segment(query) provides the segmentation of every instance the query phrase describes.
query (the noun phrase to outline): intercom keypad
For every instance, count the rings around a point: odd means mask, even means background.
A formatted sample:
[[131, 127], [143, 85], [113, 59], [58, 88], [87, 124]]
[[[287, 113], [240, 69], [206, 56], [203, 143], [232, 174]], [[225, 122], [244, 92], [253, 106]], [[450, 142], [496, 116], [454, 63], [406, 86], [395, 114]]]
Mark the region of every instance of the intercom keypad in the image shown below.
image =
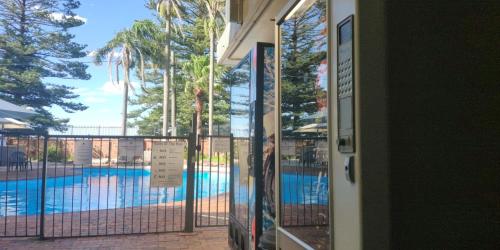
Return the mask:
[[337, 87], [338, 121], [338, 136], [337, 143], [339, 151], [345, 153], [351, 153], [355, 151], [354, 138], [355, 134], [354, 123], [354, 65], [353, 40], [354, 42], [353, 16], [350, 16], [337, 25]]

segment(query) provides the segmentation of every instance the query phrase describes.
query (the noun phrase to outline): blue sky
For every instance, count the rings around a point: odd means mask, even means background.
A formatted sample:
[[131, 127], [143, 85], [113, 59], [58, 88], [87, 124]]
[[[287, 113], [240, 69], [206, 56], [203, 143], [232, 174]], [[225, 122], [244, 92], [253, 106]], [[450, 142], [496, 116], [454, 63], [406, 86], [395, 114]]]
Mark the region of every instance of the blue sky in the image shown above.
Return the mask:
[[[54, 107], [50, 110], [57, 118], [70, 118], [70, 125], [88, 125], [119, 126], [122, 106], [122, 93], [119, 87], [110, 83], [106, 64], [99, 66], [90, 63], [87, 72], [93, 76], [90, 80], [71, 80], [51, 79], [51, 82], [71, 86], [76, 88], [76, 93], [80, 95], [78, 101], [88, 106], [87, 110], [70, 114], [65, 112], [58, 107]], [[88, 45], [87, 49], [89, 52], [97, 49], [101, 47], [114, 36], [115, 33], [126, 28], [131, 26], [134, 21], [153, 17], [153, 13], [144, 7], [145, 0], [80, 0], [82, 6], [75, 12], [80, 16], [86, 19], [86, 23], [79, 27], [72, 29], [71, 32], [76, 36], [75, 41], [79, 43]], [[91, 62], [93, 58], [87, 57], [80, 61]], [[139, 82], [135, 76], [132, 80], [137, 83]]]

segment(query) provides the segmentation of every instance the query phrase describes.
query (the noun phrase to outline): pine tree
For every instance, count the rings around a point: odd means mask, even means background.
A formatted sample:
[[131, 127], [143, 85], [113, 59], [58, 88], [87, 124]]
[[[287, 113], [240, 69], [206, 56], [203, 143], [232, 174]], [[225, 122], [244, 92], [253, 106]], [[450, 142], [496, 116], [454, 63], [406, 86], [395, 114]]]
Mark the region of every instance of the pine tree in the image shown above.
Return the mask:
[[86, 106], [73, 100], [79, 96], [73, 92], [74, 88], [57, 83], [57, 79], [81, 79], [86, 80], [90, 79], [90, 75], [86, 73], [87, 65], [76, 60], [86, 56], [85, 50], [86, 46], [73, 42], [74, 36], [68, 30], [85, 24], [85, 20], [77, 15], [74, 11], [79, 8], [81, 2], [74, 0], [1, 0], [0, 5], [0, 98], [17, 104], [30, 106], [39, 114], [32, 119], [32, 125], [36, 128], [46, 129], [50, 127], [61, 130], [69, 120], [55, 118], [47, 109], [53, 106], [58, 106], [68, 113], [85, 110]]
[[129, 113], [129, 118], [132, 119], [131, 126], [138, 126], [138, 134], [145, 135], [156, 135], [158, 136], [162, 134], [163, 108], [162, 106], [163, 98], [163, 75], [159, 68], [152, 65], [150, 59], [146, 64], [145, 77], [148, 87], [147, 93], [140, 93], [135, 98], [131, 98], [130, 103], [136, 108]]
[[304, 125], [304, 117], [312, 114], [318, 110], [317, 103], [317, 96], [327, 94], [325, 93], [319, 93], [315, 85], [318, 75], [318, 67], [322, 61], [326, 59], [325, 40], [325, 36], [322, 23], [326, 22], [326, 4], [321, 1], [311, 6], [308, 11], [299, 16], [290, 18], [282, 24], [282, 83], [281, 87], [282, 89], [282, 126], [286, 135], [290, 134], [297, 129]]

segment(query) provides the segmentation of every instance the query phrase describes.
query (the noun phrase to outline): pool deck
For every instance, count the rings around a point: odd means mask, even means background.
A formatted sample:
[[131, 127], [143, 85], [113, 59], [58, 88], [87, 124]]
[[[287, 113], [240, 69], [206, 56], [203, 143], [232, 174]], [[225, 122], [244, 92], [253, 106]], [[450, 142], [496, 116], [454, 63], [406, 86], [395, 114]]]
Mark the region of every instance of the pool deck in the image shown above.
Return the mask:
[[[195, 227], [193, 233], [176, 232], [141, 234], [137, 234], [140, 229], [144, 232], [157, 230], [156, 213], [151, 213], [151, 220], [147, 220], [141, 227], [131, 227], [131, 212], [138, 209], [127, 209], [125, 216], [121, 216], [125, 211], [121, 209], [115, 209], [108, 211], [101, 211], [101, 216], [109, 214], [109, 222], [105, 224], [103, 219], [99, 224], [99, 215], [95, 215], [97, 211], [77, 213], [73, 214], [69, 213], [55, 215], [55, 217], [47, 216], [47, 227], [46, 236], [50, 237], [53, 233], [56, 238], [51, 238], [44, 240], [40, 240], [36, 237], [0, 237], [0, 249], [46, 249], [50, 250], [61, 249], [164, 249], [181, 250], [194, 249], [207, 250], [228, 249], [227, 226], [215, 226], [218, 222], [224, 223], [223, 218], [228, 208], [226, 204], [216, 202], [216, 197], [212, 197], [212, 202], [209, 209], [215, 211], [218, 206], [220, 212], [218, 217], [216, 213], [208, 213], [209, 207], [204, 205], [199, 208], [200, 214], [204, 219], [202, 224], [207, 226], [210, 221], [212, 226], [208, 227]], [[182, 230], [183, 220], [178, 211], [174, 212], [170, 209], [183, 209], [166, 203], [167, 206], [157, 206], [161, 209], [164, 208], [169, 209], [169, 215], [166, 221], [160, 215], [160, 229], [168, 225], [167, 230]], [[21, 236], [26, 228], [25, 219], [28, 219], [30, 234], [36, 232], [35, 225], [32, 220], [36, 219], [36, 216], [18, 218], [18, 232]], [[104, 233], [107, 228], [109, 234], [118, 234], [125, 233], [125, 235], [84, 236], [88, 234]], [[83, 230], [82, 232], [78, 221], [79, 215], [83, 215]], [[8, 232], [13, 233], [14, 226], [9, 221]], [[74, 235], [82, 235], [85, 237], [69, 237], [74, 231]], [[62, 218], [66, 216], [66, 222], [62, 224]], [[113, 215], [115, 211], [119, 213], [117, 218]], [[74, 219], [74, 229], [70, 222]], [[137, 213], [135, 219], [140, 218]], [[203, 199], [206, 203], [209, 199]], [[158, 207], [154, 206], [154, 212]], [[159, 211], [161, 215], [165, 211]], [[148, 214], [144, 213], [144, 219]], [[15, 217], [10, 217], [10, 221]], [[172, 214], [176, 215], [173, 219]], [[128, 229], [123, 232], [122, 229]]]
[[[208, 227], [195, 227], [193, 233], [182, 233], [184, 222], [183, 211], [185, 207], [179, 206], [179, 202], [172, 202], [156, 206], [138, 207], [123, 209], [115, 209], [69, 213], [48, 214], [45, 221], [46, 225], [45, 232], [46, 240], [39, 240], [37, 234], [39, 230], [37, 226], [39, 222], [37, 216], [19, 216], [16, 220], [15, 216], [0, 217], [0, 249], [149, 249], [229, 249], [227, 243], [227, 226], [223, 226], [227, 221], [228, 202], [217, 202], [217, 198], [221, 199], [226, 198], [227, 192], [214, 197], [201, 199], [197, 216], [199, 223]], [[17, 235], [35, 235], [32, 237], [4, 237], [13, 236], [17, 229]], [[153, 232], [140, 235], [140, 232]], [[209, 207], [208, 200], [212, 200]], [[222, 226], [214, 226], [218, 224]]]
[[[11, 180], [9, 181], [24, 180], [42, 179], [42, 167], [38, 168], [33, 165], [33, 169], [28, 168], [27, 170], [23, 169], [21, 170], [11, 169], [10, 171], [6, 171], [6, 168], [0, 170], [0, 181]], [[48, 167], [47, 170], [47, 178], [56, 177], [68, 176], [79, 175], [81, 174], [81, 169], [72, 169], [68, 167], [67, 168], [61, 167]]]
[[[44, 234], [46, 238], [54, 238], [84, 236], [97, 236], [145, 233], [182, 232], [184, 227], [185, 219], [185, 202], [176, 201], [157, 205], [151, 204], [152, 205], [144, 204], [143, 206], [111, 209], [104, 209], [78, 212], [54, 213], [45, 215], [45, 230]], [[228, 193], [223, 193], [216, 196], [204, 198], [198, 200], [198, 212], [193, 215], [200, 225], [208, 225], [212, 226], [223, 225], [227, 222], [229, 208]], [[23, 236], [34, 236], [39, 235], [40, 230], [39, 226], [40, 220], [40, 215], [31, 215], [27, 216], [19, 215], [17, 216], [0, 217], [0, 240], [2, 237]]]
[[170, 250], [201, 249], [205, 250], [212, 249], [229, 249], [227, 242], [227, 227], [208, 227], [206, 228], [195, 228], [195, 232], [191, 233], [168, 233], [154, 234], [132, 235], [110, 236], [67, 238], [48, 240], [39, 240], [35, 238], [0, 238], [0, 249], [94, 249], [166, 249]]

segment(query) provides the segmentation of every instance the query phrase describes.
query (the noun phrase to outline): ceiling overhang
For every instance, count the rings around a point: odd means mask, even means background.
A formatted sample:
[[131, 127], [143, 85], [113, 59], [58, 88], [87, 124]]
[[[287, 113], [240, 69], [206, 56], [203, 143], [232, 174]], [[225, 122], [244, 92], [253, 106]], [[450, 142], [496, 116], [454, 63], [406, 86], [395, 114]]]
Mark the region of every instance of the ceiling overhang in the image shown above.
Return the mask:
[[246, 20], [244, 20], [242, 25], [235, 23], [228, 23], [220, 40], [219, 41], [217, 49], [218, 53], [218, 63], [226, 65], [235, 65], [248, 54], [248, 53], [255, 45], [258, 42], [274, 43], [275, 22], [275, 18], [288, 1], [289, 0], [262, 0], [257, 6], [255, 10], [249, 16]]

